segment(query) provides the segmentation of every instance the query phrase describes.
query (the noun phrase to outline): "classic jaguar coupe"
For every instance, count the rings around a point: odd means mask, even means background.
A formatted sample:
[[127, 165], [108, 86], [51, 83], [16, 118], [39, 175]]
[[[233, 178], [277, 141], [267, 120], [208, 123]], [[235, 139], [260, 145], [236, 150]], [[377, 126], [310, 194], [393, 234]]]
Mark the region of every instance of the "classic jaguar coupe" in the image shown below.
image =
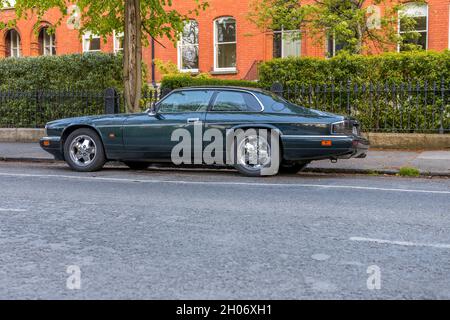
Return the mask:
[[[279, 160], [272, 174], [280, 172], [297, 173], [306, 167], [311, 161], [326, 159], [333, 160], [355, 158], [365, 158], [370, 143], [361, 136], [359, 123], [351, 118], [310, 109], [295, 105], [272, 93], [258, 89], [231, 87], [192, 87], [174, 90], [144, 113], [91, 116], [52, 121], [46, 125], [46, 136], [40, 140], [41, 147], [59, 160], [65, 160], [73, 170], [85, 172], [100, 170], [107, 161], [121, 161], [133, 169], [145, 169], [152, 163], [173, 162], [173, 150], [180, 141], [173, 138], [175, 130], [181, 129], [195, 136], [195, 131], [200, 125], [203, 133], [213, 129], [223, 135], [223, 141], [232, 129], [252, 130], [255, 134], [246, 135], [242, 143], [233, 144], [237, 157], [233, 165], [242, 174], [250, 176], [259, 176], [262, 168], [272, 165], [275, 157]], [[267, 135], [257, 134], [262, 129], [268, 132], [277, 132], [279, 149], [273, 148]], [[229, 145], [224, 144], [222, 152], [227, 155]], [[208, 143], [203, 140], [200, 149], [206, 148]]]

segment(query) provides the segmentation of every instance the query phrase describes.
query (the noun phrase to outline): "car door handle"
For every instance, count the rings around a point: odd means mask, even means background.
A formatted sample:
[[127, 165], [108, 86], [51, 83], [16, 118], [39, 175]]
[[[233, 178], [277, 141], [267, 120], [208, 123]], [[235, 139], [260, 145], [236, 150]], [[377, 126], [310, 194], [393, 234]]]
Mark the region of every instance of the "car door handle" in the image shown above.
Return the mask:
[[187, 123], [189, 124], [193, 124], [198, 122], [201, 120], [198, 118], [189, 118], [188, 120], [187, 118]]

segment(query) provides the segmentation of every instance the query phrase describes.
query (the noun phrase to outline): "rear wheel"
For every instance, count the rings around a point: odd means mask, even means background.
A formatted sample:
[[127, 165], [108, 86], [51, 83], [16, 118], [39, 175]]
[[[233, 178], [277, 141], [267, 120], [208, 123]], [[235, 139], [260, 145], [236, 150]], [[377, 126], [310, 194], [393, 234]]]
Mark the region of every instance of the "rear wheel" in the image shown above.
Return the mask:
[[99, 136], [94, 130], [87, 128], [83, 128], [76, 130], [69, 135], [64, 145], [64, 152], [65, 160], [73, 170], [81, 172], [90, 172], [102, 169], [106, 161], [105, 155], [102, 142]]
[[283, 163], [280, 167], [280, 173], [293, 174], [297, 174], [297, 173], [302, 171], [307, 167], [310, 162], [294, 162], [290, 163]]
[[134, 161], [128, 161], [124, 162], [130, 169], [135, 170], [144, 170], [148, 168], [150, 164], [151, 163], [146, 162]]
[[267, 137], [271, 137], [270, 133], [267, 135], [260, 135], [257, 129], [255, 133], [247, 135], [241, 139], [236, 141], [236, 161], [235, 168], [242, 174], [246, 176], [255, 177], [275, 175], [278, 173], [279, 167], [279, 148], [278, 144], [272, 146]]

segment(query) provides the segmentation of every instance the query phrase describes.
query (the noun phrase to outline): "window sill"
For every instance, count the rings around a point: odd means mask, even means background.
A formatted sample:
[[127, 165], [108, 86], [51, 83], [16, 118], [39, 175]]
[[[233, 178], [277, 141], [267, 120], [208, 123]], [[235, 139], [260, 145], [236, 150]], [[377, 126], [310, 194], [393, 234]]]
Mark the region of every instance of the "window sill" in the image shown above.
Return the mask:
[[234, 70], [214, 70], [209, 73], [212, 75], [234, 75], [238, 74], [238, 70], [236, 69]]
[[198, 75], [200, 74], [199, 70], [184, 70], [183, 69], [179, 70], [181, 73], [191, 75]]

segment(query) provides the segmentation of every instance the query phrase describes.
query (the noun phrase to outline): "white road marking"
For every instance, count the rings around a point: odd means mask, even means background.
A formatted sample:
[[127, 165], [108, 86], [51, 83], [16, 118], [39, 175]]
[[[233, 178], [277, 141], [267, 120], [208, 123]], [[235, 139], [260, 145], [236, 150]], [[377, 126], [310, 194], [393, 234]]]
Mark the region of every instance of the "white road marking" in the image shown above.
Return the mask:
[[249, 186], [256, 187], [254, 186], [269, 187], [286, 187], [290, 188], [294, 187], [313, 188], [338, 189], [366, 190], [371, 191], [383, 191], [396, 192], [415, 193], [438, 194], [450, 194], [450, 191], [430, 190], [411, 189], [391, 188], [367, 187], [362, 186], [340, 185], [307, 184], [287, 183], [266, 183], [244, 182], [234, 182], [212, 181], [190, 181], [158, 180], [131, 179], [125, 178], [101, 177], [84, 176], [62, 175], [27, 174], [5, 173], [0, 173], [0, 176], [36, 178], [56, 178], [63, 179], [101, 181], [109, 182], [140, 183], [159, 184], [164, 183], [168, 184], [191, 185], [224, 185]]
[[444, 249], [450, 249], [450, 244], [443, 244], [423, 243], [419, 243], [403, 241], [394, 241], [378, 239], [374, 239], [361, 237], [351, 237], [350, 240], [352, 241], [365, 242], [369, 242], [381, 244], [387, 244], [403, 246], [416, 247], [428, 247]]
[[28, 210], [20, 209], [14, 209], [4, 208], [0, 208], [0, 212], [25, 212]]

